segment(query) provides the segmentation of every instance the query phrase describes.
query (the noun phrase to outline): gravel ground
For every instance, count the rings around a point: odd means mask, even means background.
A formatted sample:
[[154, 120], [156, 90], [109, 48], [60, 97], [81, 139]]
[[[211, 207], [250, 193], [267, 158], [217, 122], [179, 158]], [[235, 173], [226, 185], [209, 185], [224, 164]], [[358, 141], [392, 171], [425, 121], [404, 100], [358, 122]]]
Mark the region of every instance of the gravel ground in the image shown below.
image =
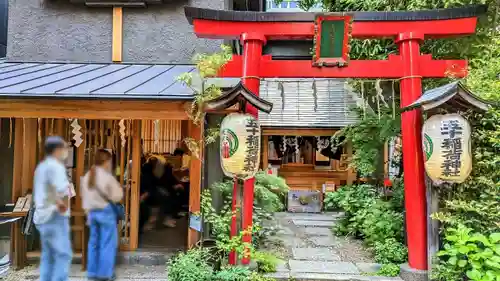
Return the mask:
[[[125, 266], [118, 266], [116, 271], [117, 277], [116, 281], [127, 281], [131, 280], [144, 281], [148, 280], [167, 281], [166, 266], [152, 266], [130, 265]], [[22, 281], [39, 280], [39, 274], [37, 266], [29, 266], [20, 271], [9, 271], [9, 275], [2, 280], [11, 281]], [[69, 281], [86, 281], [85, 272], [81, 272], [81, 265], [72, 265], [70, 277]]]

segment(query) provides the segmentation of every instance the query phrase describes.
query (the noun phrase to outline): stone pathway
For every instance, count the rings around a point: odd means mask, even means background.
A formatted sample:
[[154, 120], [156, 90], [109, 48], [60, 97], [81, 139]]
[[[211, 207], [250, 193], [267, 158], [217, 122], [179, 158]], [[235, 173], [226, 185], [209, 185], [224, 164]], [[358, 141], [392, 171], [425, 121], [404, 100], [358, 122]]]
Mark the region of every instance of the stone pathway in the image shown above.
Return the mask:
[[[167, 281], [166, 265], [156, 266], [130, 265], [121, 265], [117, 267], [117, 277], [116, 281], [128, 281], [132, 280], [143, 281], [151, 280], [160, 281]], [[10, 271], [7, 277], [1, 280], [10, 281], [32, 281], [39, 280], [39, 272], [37, 268], [33, 266], [34, 267], [28, 267], [20, 271]], [[74, 264], [72, 268], [69, 281], [87, 281], [85, 273], [81, 271], [81, 265]]]
[[268, 250], [276, 252], [284, 258], [284, 262], [279, 266], [278, 272], [268, 275], [278, 280], [311, 281], [327, 280], [338, 281], [391, 281], [402, 280], [398, 277], [394, 278], [389, 277], [369, 276], [381, 267], [373, 262], [371, 256], [363, 247], [359, 241], [343, 237], [337, 237], [333, 235], [331, 229], [342, 215], [341, 213], [306, 214], [288, 213], [277, 213], [274, 221], [268, 222], [278, 228], [278, 234], [270, 239], [266, 243]]

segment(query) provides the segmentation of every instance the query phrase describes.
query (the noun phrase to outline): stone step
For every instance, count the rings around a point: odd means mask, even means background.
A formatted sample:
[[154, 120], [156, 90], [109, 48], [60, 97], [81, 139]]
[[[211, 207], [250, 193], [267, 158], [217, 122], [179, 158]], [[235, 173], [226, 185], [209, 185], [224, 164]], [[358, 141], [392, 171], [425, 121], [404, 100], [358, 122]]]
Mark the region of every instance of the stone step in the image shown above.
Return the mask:
[[293, 260], [289, 260], [289, 263], [288, 263], [291, 273], [318, 273], [341, 274], [360, 274], [360, 272], [356, 266], [352, 263], [348, 262], [344, 262], [318, 261], [307, 261]]
[[166, 265], [167, 261], [171, 258], [177, 253], [173, 251], [171, 252], [160, 252], [140, 251], [135, 252], [122, 252], [118, 253], [117, 260], [117, 264], [126, 265], [138, 265], [149, 266]]
[[294, 219], [296, 218], [292, 219], [292, 223], [297, 226], [312, 227], [319, 227], [330, 228], [334, 226], [336, 222], [335, 220], [331, 221], [314, 220]]
[[332, 230], [331, 228], [319, 227], [300, 227], [300, 230], [305, 234], [309, 236], [315, 237], [318, 236], [328, 236], [328, 237], [332, 236]]
[[312, 261], [340, 261], [340, 256], [336, 252], [329, 248], [314, 248], [308, 247], [310, 248], [293, 248], [292, 250], [293, 260]]
[[[172, 251], [166, 252], [143, 251], [131, 252], [118, 252], [117, 257], [116, 263], [119, 265], [138, 265], [149, 266], [166, 265], [166, 262], [177, 253], [173, 250]], [[28, 257], [28, 263], [33, 264], [38, 264], [40, 260], [40, 255], [36, 255]], [[82, 258], [81, 254], [73, 254], [72, 264], [82, 264]]]
[[301, 213], [287, 213], [284, 217], [284, 218], [294, 220], [303, 220], [324, 221], [336, 221], [343, 217], [344, 213], [321, 213], [317, 214]]
[[275, 273], [265, 275], [271, 277], [278, 281], [287, 281], [291, 280], [298, 281], [401, 281], [403, 280], [399, 277], [370, 276], [363, 275], [345, 274], [316, 273], [298, 273], [279, 272]]

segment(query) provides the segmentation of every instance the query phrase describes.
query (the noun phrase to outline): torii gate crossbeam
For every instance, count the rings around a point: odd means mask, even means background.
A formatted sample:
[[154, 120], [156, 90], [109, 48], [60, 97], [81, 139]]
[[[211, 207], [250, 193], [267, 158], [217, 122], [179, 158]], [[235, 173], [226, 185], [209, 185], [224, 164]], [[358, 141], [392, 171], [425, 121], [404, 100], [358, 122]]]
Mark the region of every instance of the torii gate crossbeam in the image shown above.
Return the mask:
[[[401, 80], [401, 107], [407, 107], [422, 95], [421, 78], [435, 78], [451, 76], [464, 77], [467, 71], [467, 62], [463, 60], [433, 60], [430, 55], [421, 55], [420, 45], [424, 39], [428, 39], [471, 34], [475, 32], [477, 16], [485, 12], [487, 7], [480, 5], [460, 8], [405, 12], [361, 12], [326, 14], [352, 17], [352, 38], [393, 38], [399, 47], [399, 55], [390, 55], [387, 60], [352, 60], [344, 67], [320, 67], [313, 65], [311, 61], [297, 60], [273, 60], [271, 56], [262, 54], [263, 46], [270, 40], [312, 40], [315, 35], [315, 13], [278, 13], [223, 11], [186, 7], [185, 12], [189, 22], [193, 24], [196, 35], [203, 38], [240, 40], [243, 46], [243, 56], [235, 55], [231, 61], [225, 65], [220, 73], [219, 77], [240, 77], [249, 90], [258, 96], [260, 78], [293, 77], [308, 78], [393, 78]], [[422, 114], [418, 109], [402, 113], [403, 166], [405, 173], [405, 201], [409, 258], [409, 264], [412, 269], [427, 270], [427, 218], [425, 176], [421, 138]], [[253, 202], [253, 179], [244, 184], [243, 213], [243, 227], [252, 226]], [[256, 114], [255, 110], [250, 109], [250, 113]], [[246, 241], [250, 241], [251, 237], [247, 236]]]

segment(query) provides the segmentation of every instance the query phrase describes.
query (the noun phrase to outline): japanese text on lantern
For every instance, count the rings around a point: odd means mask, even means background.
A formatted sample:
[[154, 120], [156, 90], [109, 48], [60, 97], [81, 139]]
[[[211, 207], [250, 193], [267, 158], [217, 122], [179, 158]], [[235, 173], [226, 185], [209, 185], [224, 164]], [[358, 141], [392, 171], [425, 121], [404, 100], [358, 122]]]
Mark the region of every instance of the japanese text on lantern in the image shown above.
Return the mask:
[[458, 120], [443, 120], [441, 126], [441, 133], [443, 140], [441, 145], [443, 150], [441, 152], [443, 153], [442, 157], [444, 158], [442, 165], [442, 169], [441, 173], [443, 177], [456, 176], [460, 175], [461, 163], [461, 158], [463, 150], [462, 147], [462, 142], [463, 128]]
[[246, 124], [246, 130], [248, 134], [246, 137], [246, 144], [247, 148], [246, 152], [245, 161], [244, 172], [252, 172], [255, 170], [255, 166], [258, 165], [257, 160], [257, 156], [258, 152], [255, 148], [259, 146], [258, 145], [260, 138], [260, 129], [256, 119], [252, 118], [248, 118]]
[[471, 144], [471, 132], [470, 125], [467, 120], [458, 114], [446, 114], [444, 115], [434, 115], [426, 121], [423, 127], [423, 143], [425, 155], [425, 169], [430, 178], [437, 184], [445, 182], [458, 183], [463, 182], [469, 175], [472, 169]]
[[221, 139], [220, 151], [221, 159], [221, 166], [226, 176], [242, 179], [247, 179], [253, 177], [258, 170], [260, 162], [260, 141], [261, 135], [260, 126], [257, 119], [251, 115], [238, 113], [234, 113], [225, 117], [222, 122], [220, 131]]

